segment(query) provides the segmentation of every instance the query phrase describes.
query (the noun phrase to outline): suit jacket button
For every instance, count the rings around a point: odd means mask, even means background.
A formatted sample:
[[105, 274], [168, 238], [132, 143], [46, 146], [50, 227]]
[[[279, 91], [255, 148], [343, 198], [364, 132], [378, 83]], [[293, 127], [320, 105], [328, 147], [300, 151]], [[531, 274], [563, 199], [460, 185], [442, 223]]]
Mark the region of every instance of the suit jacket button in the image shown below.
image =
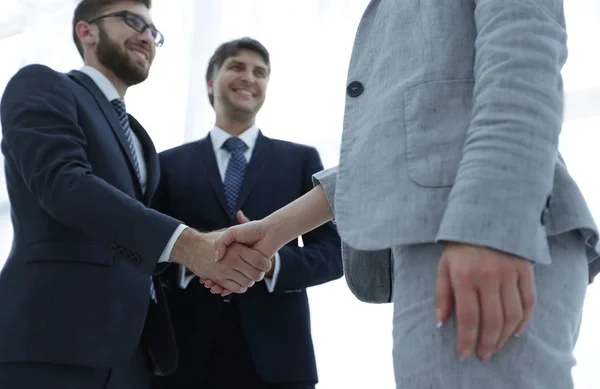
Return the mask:
[[364, 87], [362, 83], [357, 81], [352, 81], [347, 87], [347, 94], [351, 97], [357, 97], [363, 93], [364, 89]]
[[117, 245], [113, 244], [110, 245], [111, 250], [116, 251], [117, 251], [118, 248]]
[[135, 263], [139, 263], [140, 261], [140, 256], [138, 254], [134, 254], [131, 258]]
[[125, 249], [123, 248], [118, 248], [118, 250], [117, 250], [119, 255], [124, 256], [125, 252]]

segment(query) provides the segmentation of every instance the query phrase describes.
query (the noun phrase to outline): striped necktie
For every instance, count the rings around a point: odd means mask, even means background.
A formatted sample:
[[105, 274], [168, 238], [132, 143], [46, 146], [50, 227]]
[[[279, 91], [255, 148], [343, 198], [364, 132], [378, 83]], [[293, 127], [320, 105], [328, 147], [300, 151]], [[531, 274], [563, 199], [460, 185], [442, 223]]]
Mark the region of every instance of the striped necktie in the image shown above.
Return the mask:
[[[113, 99], [111, 103], [117, 115], [128, 146], [129, 152], [133, 162], [135, 172], [140, 185], [141, 183], [141, 177], [139, 163], [133, 140], [132, 132], [126, 110], [125, 102], [120, 99]], [[155, 303], [157, 300], [154, 285], [151, 276], [150, 278], [150, 296]]]

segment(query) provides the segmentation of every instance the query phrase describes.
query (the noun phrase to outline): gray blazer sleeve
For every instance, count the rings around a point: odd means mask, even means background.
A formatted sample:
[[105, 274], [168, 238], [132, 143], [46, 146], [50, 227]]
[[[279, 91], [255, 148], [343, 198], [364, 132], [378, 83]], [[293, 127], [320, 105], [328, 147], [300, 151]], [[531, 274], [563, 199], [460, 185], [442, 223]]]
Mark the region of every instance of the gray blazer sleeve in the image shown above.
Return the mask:
[[476, 54], [474, 65], [474, 79], [473, 112], [456, 178], [437, 236], [438, 241], [457, 241], [486, 246], [543, 263], [547, 263], [551, 260], [540, 246], [546, 237], [542, 215], [549, 201], [558, 154], [558, 140], [561, 129], [563, 106], [561, 69], [567, 55], [563, 2], [559, 0], [475, 0]]
[[335, 219], [335, 193], [337, 176], [338, 166], [332, 168], [326, 169], [316, 173], [313, 176], [313, 184], [316, 188], [316, 186], [320, 185], [324, 188], [325, 193]]

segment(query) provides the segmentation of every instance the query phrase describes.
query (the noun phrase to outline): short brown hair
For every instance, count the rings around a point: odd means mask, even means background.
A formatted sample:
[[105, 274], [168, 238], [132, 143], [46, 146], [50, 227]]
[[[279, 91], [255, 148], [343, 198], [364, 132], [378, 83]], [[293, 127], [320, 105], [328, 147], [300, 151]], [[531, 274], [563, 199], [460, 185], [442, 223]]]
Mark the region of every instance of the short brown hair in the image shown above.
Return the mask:
[[[215, 74], [221, 69], [226, 60], [238, 54], [240, 50], [245, 50], [252, 51], [260, 55], [267, 66], [267, 70], [270, 70], [270, 56], [268, 50], [258, 41], [248, 37], [242, 38], [226, 42], [220, 45], [210, 59], [208, 65], [206, 73], [206, 81], [207, 83], [214, 78]], [[211, 105], [214, 106], [214, 96], [209, 93], [208, 95]]]
[[[100, 15], [106, 9], [125, 0], [81, 0], [75, 9], [72, 24], [72, 34], [73, 40], [81, 57], [84, 58], [83, 47], [76, 33], [76, 25], [81, 21], [88, 21]], [[128, 1], [141, 4], [145, 6], [149, 9], [151, 8], [151, 0], [126, 0]]]

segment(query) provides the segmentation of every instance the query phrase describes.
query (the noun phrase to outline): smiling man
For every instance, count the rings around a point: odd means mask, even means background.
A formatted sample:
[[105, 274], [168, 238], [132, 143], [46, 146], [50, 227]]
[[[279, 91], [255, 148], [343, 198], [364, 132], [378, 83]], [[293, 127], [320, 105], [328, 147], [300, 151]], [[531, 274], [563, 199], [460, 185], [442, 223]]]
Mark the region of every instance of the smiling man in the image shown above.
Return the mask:
[[[306, 288], [342, 277], [340, 241], [333, 223], [328, 223], [302, 237], [304, 246], [300, 247], [295, 239], [272, 256], [273, 265], [263, 281], [243, 294], [223, 297], [212, 294], [186, 272], [184, 267], [172, 266], [160, 275], [168, 285], [167, 297], [179, 350], [179, 367], [172, 377], [156, 377], [153, 388], [176, 389], [312, 389], [318, 380], [310, 326], [309, 308]], [[244, 215], [252, 219], [262, 218], [312, 189], [311, 175], [323, 168], [318, 152], [312, 147], [269, 138], [263, 135], [254, 121], [265, 99], [270, 73], [269, 51], [259, 42], [248, 37], [221, 44], [209, 61], [206, 77], [209, 100], [215, 111], [216, 123], [206, 138], [160, 153], [161, 181], [154, 206], [159, 210], [201, 230], [221, 229], [247, 220]]]
[[127, 88], [145, 81], [163, 36], [154, 25], [149, 10], [151, 1], [82, 0], [76, 8], [73, 21], [73, 39], [85, 63], [82, 69], [64, 75], [40, 64], [23, 67], [8, 83], [0, 104], [3, 135], [2, 146], [14, 231], [12, 249], [0, 276], [0, 388], [148, 389], [150, 372], [161, 375], [174, 371], [177, 359], [176, 349], [160, 283], [152, 283], [152, 275], [163, 269], [169, 260], [184, 264], [201, 277], [217, 274], [241, 293], [261, 279], [270, 267], [270, 260], [247, 250], [233, 257], [226, 267], [215, 265], [212, 242], [217, 234], [201, 234], [172, 218], [147, 207], [158, 186], [159, 178], [158, 156], [150, 138], [142, 127], [126, 110], [124, 99]]

